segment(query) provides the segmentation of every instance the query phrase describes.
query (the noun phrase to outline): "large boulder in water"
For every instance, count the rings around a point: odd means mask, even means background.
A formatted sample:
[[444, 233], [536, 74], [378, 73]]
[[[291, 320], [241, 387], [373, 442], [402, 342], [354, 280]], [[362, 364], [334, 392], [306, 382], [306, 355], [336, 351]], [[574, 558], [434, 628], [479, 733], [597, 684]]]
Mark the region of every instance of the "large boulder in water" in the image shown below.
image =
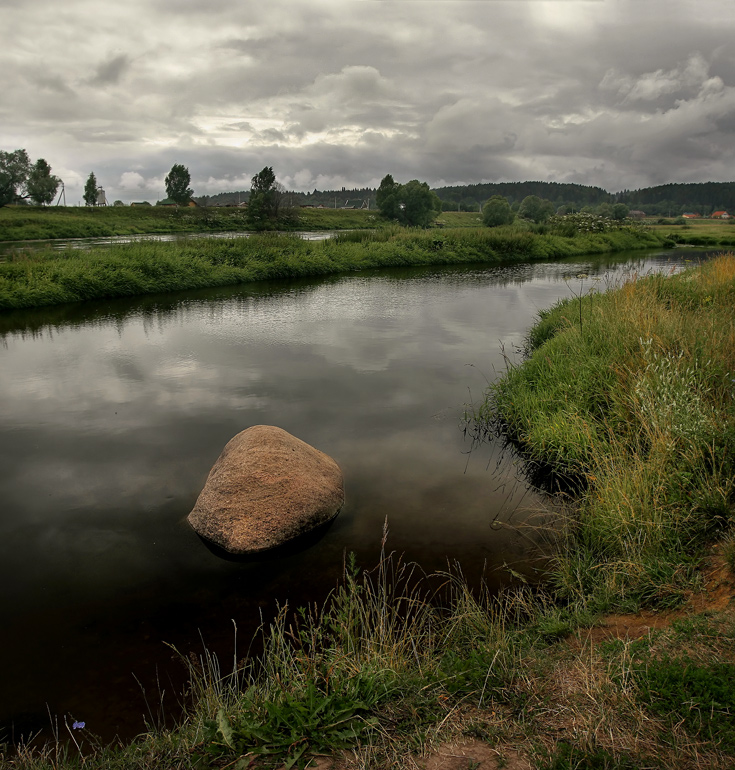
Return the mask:
[[187, 520], [199, 535], [233, 554], [253, 553], [277, 547], [333, 519], [339, 512], [344, 502], [343, 478], [339, 467], [333, 459], [278, 427], [259, 425], [243, 430], [227, 444], [210, 472], [204, 488]]

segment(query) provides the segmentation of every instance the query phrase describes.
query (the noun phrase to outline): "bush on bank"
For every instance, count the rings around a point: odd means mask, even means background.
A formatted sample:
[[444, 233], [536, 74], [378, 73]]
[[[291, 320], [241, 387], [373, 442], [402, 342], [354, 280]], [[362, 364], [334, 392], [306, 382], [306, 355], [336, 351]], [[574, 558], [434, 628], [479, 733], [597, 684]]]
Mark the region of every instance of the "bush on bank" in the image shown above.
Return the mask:
[[663, 241], [649, 232], [627, 229], [606, 233], [581, 234], [571, 237], [535, 233], [514, 227], [490, 229], [412, 230], [394, 226], [379, 230], [347, 232], [325, 241], [307, 241], [292, 235], [265, 233], [246, 238], [192, 239], [178, 243], [146, 241], [85, 250], [22, 252], [11, 254], [5, 262], [0, 262], [0, 310], [36, 307], [80, 301], [229, 285], [262, 280], [315, 276], [381, 267], [538, 260], [660, 246]]

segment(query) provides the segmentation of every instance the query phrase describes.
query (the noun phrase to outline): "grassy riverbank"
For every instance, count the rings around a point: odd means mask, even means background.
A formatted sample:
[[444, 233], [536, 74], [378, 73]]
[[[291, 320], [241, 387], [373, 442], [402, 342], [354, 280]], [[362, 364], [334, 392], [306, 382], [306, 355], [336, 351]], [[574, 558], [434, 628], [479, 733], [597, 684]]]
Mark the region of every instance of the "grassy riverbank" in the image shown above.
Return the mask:
[[374, 231], [351, 231], [325, 241], [307, 241], [294, 236], [264, 233], [245, 238], [221, 239], [193, 239], [178, 243], [147, 241], [86, 250], [22, 252], [9, 255], [7, 261], [0, 264], [0, 310], [27, 308], [93, 299], [102, 299], [237, 284], [260, 280], [314, 276], [381, 267], [536, 260], [661, 246], [664, 240], [647, 230], [627, 227], [604, 233], [578, 233], [572, 237], [537, 233], [516, 227], [467, 229], [413, 230], [393, 226]]
[[493, 385], [478, 418], [500, 426], [543, 475], [572, 490], [576, 503], [566, 534], [568, 541], [552, 567], [551, 578], [557, 600], [600, 611], [676, 604], [701, 578], [697, 569], [703, 548], [732, 525], [735, 488], [735, 255], [724, 255], [680, 275], [643, 277], [600, 295], [580, 276], [576, 296], [541, 314], [529, 337], [531, 356]]
[[[253, 229], [247, 220], [247, 210], [237, 208], [108, 207], [39, 207], [21, 206], [0, 208], [0, 241], [10, 241], [40, 239], [65, 239], [91, 237], [103, 237], [149, 233], [248, 231]], [[284, 218], [273, 225], [276, 230], [329, 230], [375, 228], [388, 224], [377, 216], [377, 211], [340, 209], [297, 209], [292, 217]], [[477, 216], [463, 215], [465, 219], [474, 221]]]

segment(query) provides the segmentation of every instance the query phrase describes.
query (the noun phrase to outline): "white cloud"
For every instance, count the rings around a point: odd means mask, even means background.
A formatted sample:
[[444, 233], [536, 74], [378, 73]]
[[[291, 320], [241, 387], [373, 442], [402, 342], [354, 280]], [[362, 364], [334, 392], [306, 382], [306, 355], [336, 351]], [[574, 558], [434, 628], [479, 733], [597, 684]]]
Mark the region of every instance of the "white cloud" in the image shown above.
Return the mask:
[[119, 182], [119, 187], [126, 191], [138, 191], [146, 188], [146, 180], [140, 173], [132, 171], [126, 171], [121, 176]]

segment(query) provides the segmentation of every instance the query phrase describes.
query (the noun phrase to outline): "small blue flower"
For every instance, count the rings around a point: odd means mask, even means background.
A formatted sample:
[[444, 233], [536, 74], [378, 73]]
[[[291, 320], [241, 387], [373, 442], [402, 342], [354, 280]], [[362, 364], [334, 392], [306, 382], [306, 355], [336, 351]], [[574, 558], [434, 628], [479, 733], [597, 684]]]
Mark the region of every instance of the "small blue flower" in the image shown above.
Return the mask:
[[72, 729], [83, 729], [85, 726], [85, 722], [81, 721], [75, 721], [72, 726]]

